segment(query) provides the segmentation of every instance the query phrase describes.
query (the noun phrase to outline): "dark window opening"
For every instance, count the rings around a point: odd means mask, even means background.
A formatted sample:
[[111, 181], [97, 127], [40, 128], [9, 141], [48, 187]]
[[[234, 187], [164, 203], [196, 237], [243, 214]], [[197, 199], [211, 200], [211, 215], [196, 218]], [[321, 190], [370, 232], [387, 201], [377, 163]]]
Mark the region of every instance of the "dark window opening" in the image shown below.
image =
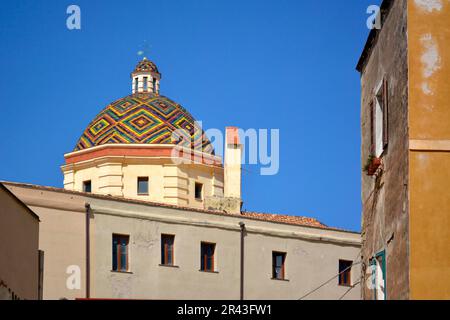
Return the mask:
[[128, 253], [129, 235], [121, 235], [113, 234], [112, 249], [112, 271], [128, 271], [129, 269]]
[[272, 256], [272, 267], [273, 265], [272, 272], [272, 277], [275, 279], [285, 280], [285, 263], [286, 253], [278, 252], [273, 251]]
[[156, 78], [153, 78], [153, 92], [157, 93], [155, 92], [157, 92], [156, 83]]
[[161, 264], [164, 265], [174, 265], [174, 235], [168, 235], [162, 234], [161, 237]]
[[145, 92], [148, 90], [148, 77], [143, 77], [143, 88]]
[[135, 92], [138, 92], [138, 78], [135, 78]]
[[202, 200], [203, 196], [202, 193], [203, 185], [200, 183], [195, 183], [195, 199], [200, 200]]
[[137, 193], [140, 195], [148, 195], [149, 191], [149, 185], [148, 187], [149, 181], [148, 177], [138, 177], [137, 187], [138, 191]]
[[215, 244], [202, 242], [201, 245], [201, 271], [207, 271], [212, 272], [215, 270], [214, 263], [215, 248]]
[[91, 180], [87, 180], [89, 181], [84, 181], [83, 184], [83, 192], [91, 193], [92, 191], [92, 185]]
[[343, 260], [339, 260], [339, 280], [338, 284], [342, 286], [351, 286], [351, 269], [353, 262], [351, 261]]

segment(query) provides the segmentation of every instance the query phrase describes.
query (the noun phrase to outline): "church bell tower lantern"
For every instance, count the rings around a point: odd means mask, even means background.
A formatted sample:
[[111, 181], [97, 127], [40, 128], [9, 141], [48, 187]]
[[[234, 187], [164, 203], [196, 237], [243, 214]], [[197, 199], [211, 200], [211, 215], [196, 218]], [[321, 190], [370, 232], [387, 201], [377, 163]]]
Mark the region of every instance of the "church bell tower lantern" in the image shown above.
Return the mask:
[[131, 73], [132, 83], [132, 93], [152, 93], [159, 94], [159, 84], [161, 76], [155, 64], [151, 61], [144, 57], [137, 65], [133, 72]]

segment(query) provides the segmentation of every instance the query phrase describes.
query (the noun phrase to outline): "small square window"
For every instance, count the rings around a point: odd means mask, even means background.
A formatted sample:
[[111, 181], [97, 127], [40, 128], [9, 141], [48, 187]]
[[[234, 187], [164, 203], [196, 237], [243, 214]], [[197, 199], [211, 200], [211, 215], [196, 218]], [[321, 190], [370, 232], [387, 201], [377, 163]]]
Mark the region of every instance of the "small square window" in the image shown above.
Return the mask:
[[173, 266], [174, 264], [174, 240], [175, 236], [174, 235], [170, 235], [162, 234], [161, 237], [161, 264], [164, 265], [168, 265]]
[[215, 270], [214, 262], [215, 250], [215, 245], [216, 244], [212, 243], [201, 242], [201, 271], [203, 271], [214, 272]]
[[351, 269], [353, 262], [351, 261], [343, 260], [339, 260], [339, 280], [338, 284], [341, 286], [351, 286]]
[[148, 195], [149, 191], [148, 184], [149, 184], [149, 180], [148, 177], [138, 177], [137, 187], [139, 196], [140, 195]]
[[285, 265], [286, 253], [272, 251], [272, 275], [273, 279], [285, 280]]
[[200, 200], [204, 199], [203, 198], [203, 184], [199, 183], [195, 183], [195, 199]]
[[87, 180], [89, 181], [84, 181], [83, 184], [83, 192], [91, 193], [92, 191], [92, 185], [91, 180]]

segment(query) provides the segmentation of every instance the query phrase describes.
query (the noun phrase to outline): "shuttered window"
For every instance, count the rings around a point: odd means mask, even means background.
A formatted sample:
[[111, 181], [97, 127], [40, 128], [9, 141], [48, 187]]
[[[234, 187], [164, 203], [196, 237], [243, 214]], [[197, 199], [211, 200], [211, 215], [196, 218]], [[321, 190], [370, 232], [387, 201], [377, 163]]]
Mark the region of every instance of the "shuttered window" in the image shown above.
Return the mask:
[[215, 249], [215, 244], [211, 243], [202, 242], [201, 245], [201, 271], [207, 271], [211, 272], [215, 271], [214, 261]]
[[112, 271], [128, 271], [129, 269], [128, 249], [129, 241], [129, 235], [123, 235], [113, 234], [112, 249]]
[[389, 139], [389, 133], [388, 102], [388, 85], [387, 78], [384, 78], [383, 80], [377, 88], [375, 98], [371, 102], [370, 106], [371, 134], [371, 145], [370, 150], [371, 154], [377, 157], [381, 157], [385, 151], [387, 147]]
[[273, 251], [275, 252], [272, 252], [272, 275], [273, 279], [284, 280], [285, 278], [285, 263], [286, 253], [278, 252]]
[[173, 266], [174, 264], [174, 240], [175, 236], [174, 235], [170, 235], [162, 234], [161, 237], [161, 264], [164, 265], [168, 265]]

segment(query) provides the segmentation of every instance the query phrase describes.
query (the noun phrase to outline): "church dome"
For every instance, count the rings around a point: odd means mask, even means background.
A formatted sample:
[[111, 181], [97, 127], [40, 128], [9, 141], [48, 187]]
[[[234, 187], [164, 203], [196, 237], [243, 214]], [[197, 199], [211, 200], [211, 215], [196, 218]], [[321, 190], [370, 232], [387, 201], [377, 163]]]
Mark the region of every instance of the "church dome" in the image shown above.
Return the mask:
[[159, 83], [161, 76], [155, 64], [146, 58], [143, 58], [131, 74], [132, 82], [132, 94], [110, 104], [100, 112], [88, 126], [76, 144], [74, 151], [78, 151], [92, 147], [107, 144], [177, 144], [210, 154], [214, 154], [214, 149], [202, 129], [196, 125], [195, 121], [191, 114], [180, 105], [170, 99], [159, 94]]
[[[182, 141], [190, 141], [190, 147], [196, 150], [202, 151], [210, 154], [214, 154], [213, 147], [203, 131], [200, 133], [200, 128], [195, 126], [195, 121], [191, 114], [178, 104], [166, 97], [153, 93], [136, 93], [120, 99], [110, 104], [100, 112], [88, 126], [78, 141], [74, 150], [77, 151], [96, 146], [107, 144], [127, 143], [140, 144], [176, 144]], [[177, 141], [173, 141], [172, 133], [176, 130], [177, 134], [183, 137]]]

